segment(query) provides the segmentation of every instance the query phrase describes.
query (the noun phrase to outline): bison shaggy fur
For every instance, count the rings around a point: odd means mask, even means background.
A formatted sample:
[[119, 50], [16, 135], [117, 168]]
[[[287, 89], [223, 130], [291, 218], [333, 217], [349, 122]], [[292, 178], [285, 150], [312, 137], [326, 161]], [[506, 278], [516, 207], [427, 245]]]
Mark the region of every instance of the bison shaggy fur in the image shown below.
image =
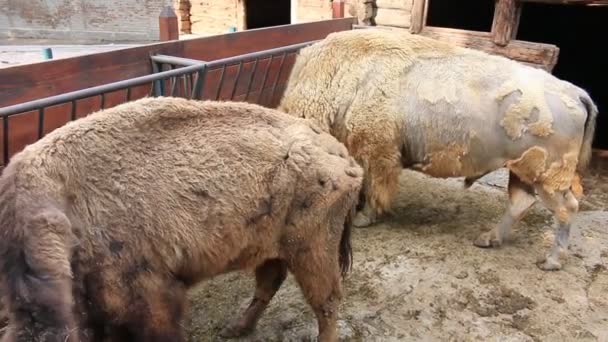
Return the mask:
[[365, 29], [333, 33], [325, 39], [301, 50], [295, 61], [285, 92], [278, 109], [289, 114], [310, 119], [343, 143], [365, 171], [361, 208], [354, 220], [355, 227], [372, 225], [378, 216], [389, 210], [397, 189], [398, 177], [402, 168], [413, 169], [434, 177], [465, 177], [465, 185], [470, 187], [477, 178], [504, 166], [510, 170], [509, 193], [509, 209], [496, 227], [480, 235], [475, 244], [480, 247], [499, 246], [514, 224], [522, 217], [535, 201], [535, 191], [547, 207], [553, 211], [558, 222], [555, 244], [539, 264], [542, 269], [555, 270], [561, 267], [558, 257], [559, 251], [567, 248], [570, 223], [578, 208], [578, 199], [582, 194], [579, 177], [589, 162], [597, 112], [597, 108], [586, 91], [547, 72], [509, 59], [403, 31], [380, 29]]
[[351, 258], [349, 227], [364, 174], [341, 143], [305, 121], [254, 104], [223, 102], [204, 102], [173, 98], [147, 98], [98, 112], [61, 127], [14, 156], [0, 178], [0, 267], [3, 293], [10, 319], [5, 341], [87, 341], [110, 340], [143, 341], [183, 341], [180, 325], [185, 309], [185, 291], [197, 282], [229, 271], [255, 269], [256, 287], [253, 299], [246, 311], [222, 331], [226, 338], [248, 334], [290, 270], [318, 318], [320, 340], [335, 342], [337, 309], [341, 296], [341, 274], [348, 270]]

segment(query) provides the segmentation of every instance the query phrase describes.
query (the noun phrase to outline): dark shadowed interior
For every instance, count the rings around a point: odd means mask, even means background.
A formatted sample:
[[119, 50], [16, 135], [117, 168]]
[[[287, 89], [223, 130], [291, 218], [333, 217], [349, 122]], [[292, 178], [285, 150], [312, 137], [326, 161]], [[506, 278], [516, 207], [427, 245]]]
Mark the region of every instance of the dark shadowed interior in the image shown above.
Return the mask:
[[608, 31], [608, 6], [547, 5], [527, 3], [523, 9], [517, 39], [555, 44], [560, 48], [559, 60], [553, 72], [557, 77], [571, 82], [588, 91], [598, 106], [599, 112], [594, 147], [604, 149], [608, 149], [608, 118], [606, 114], [608, 110], [608, 84], [605, 80], [608, 76], [608, 52], [606, 51], [608, 39], [606, 35]]
[[[560, 48], [559, 61], [552, 73], [558, 77], [571, 82], [587, 90], [598, 106], [599, 112], [594, 148], [608, 149], [608, 84], [608, 55], [606, 51], [608, 27], [608, 6], [554, 5], [526, 3], [523, 8], [517, 38], [522, 40], [555, 44]], [[494, 1], [481, 0], [454, 1], [450, 0], [430, 0], [427, 25], [490, 32], [494, 8]]]
[[494, 10], [494, 0], [468, 0], [464, 1], [444, 0], [429, 0], [429, 5], [427, 17], [427, 25], [431, 26], [455, 28], [469, 30], [490, 32], [492, 25]]
[[246, 0], [245, 4], [246, 18], [246, 25], [247, 29], [251, 29], [290, 24], [291, 22], [291, 11], [290, 0]]

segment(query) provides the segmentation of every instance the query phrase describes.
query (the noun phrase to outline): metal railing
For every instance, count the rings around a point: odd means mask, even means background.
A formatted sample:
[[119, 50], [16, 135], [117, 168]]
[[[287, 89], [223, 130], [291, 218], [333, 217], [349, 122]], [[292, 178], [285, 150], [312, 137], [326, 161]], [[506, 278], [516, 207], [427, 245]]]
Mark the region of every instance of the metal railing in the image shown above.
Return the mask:
[[[252, 83], [260, 61], [266, 59], [270, 59], [264, 72], [259, 93], [254, 103], [259, 103], [261, 94], [270, 83], [271, 96], [275, 95], [276, 87], [284, 70], [285, 60], [288, 54], [297, 52], [302, 48], [318, 41], [307, 42], [220, 59], [208, 62], [187, 58], [163, 55], [151, 55], [152, 69], [152, 74], [88, 88], [0, 108], [0, 116], [3, 122], [2, 128], [3, 148], [2, 155], [5, 166], [9, 160], [9, 117], [20, 114], [37, 111], [38, 118], [37, 139], [41, 139], [44, 135], [45, 110], [49, 107], [58, 105], [71, 103], [70, 121], [76, 120], [77, 110], [77, 101], [100, 96], [100, 109], [106, 109], [106, 94], [126, 89], [127, 93], [125, 97], [126, 102], [131, 101], [132, 88], [152, 84], [149, 96], [180, 96], [178, 90], [178, 81], [182, 90], [181, 97], [193, 99], [201, 99], [201, 95], [205, 86], [207, 73], [216, 70], [220, 70], [220, 77], [214, 99], [219, 100], [227, 68], [231, 66], [237, 66], [235, 80], [231, 90], [229, 100], [234, 100], [244, 64], [253, 63], [251, 72], [247, 81], [244, 101], [249, 101]], [[271, 66], [275, 58], [281, 58], [276, 77], [269, 83], [268, 77]], [[169, 70], [162, 70], [168, 67]]]

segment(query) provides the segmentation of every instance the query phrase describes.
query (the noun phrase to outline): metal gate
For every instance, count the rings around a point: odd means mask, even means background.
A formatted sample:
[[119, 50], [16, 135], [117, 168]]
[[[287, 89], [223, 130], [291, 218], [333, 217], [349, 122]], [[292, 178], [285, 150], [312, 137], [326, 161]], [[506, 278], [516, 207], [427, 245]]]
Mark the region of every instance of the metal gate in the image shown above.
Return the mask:
[[[99, 98], [98, 109], [105, 109], [138, 98], [149, 96], [163, 96], [180, 97], [199, 100], [244, 101], [270, 107], [276, 107], [282, 93], [282, 89], [278, 89], [277, 85], [288, 78], [295, 55], [300, 49], [317, 41], [307, 42], [210, 61], [204, 61], [165, 55], [150, 55], [152, 73], [148, 75], [84, 89], [0, 108], [0, 116], [2, 120], [2, 167], [7, 164], [10, 158], [18, 149], [12, 148], [10, 139], [11, 127], [9, 118], [30, 113], [37, 115], [37, 134], [35, 142], [50, 131], [45, 131], [45, 117], [52, 108], [57, 108], [69, 115], [69, 121], [77, 120], [78, 100]], [[138, 95], [142, 89], [148, 89], [143, 96]], [[95, 108], [88, 113], [95, 112]]]

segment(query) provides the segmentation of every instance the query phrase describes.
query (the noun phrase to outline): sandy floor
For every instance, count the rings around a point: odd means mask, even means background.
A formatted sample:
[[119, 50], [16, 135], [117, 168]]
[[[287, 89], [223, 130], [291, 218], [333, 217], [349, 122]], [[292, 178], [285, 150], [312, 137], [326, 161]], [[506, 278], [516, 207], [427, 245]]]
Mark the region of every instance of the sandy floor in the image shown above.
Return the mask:
[[[403, 171], [400, 184], [401, 189], [394, 216], [370, 228], [354, 230], [353, 242], [355, 263], [353, 271], [345, 281], [345, 299], [341, 307], [340, 338], [346, 341], [588, 341], [608, 341], [608, 199], [608, 169], [605, 164], [602, 173], [593, 170], [584, 183], [590, 190], [573, 229], [571, 251], [562, 272], [544, 272], [537, 268], [535, 261], [551, 243], [552, 215], [538, 203], [514, 232], [510, 241], [500, 249], [490, 250], [474, 247], [471, 242], [481, 232], [497, 223], [506, 205], [506, 175], [503, 170], [488, 176], [468, 190], [462, 190], [462, 181], [432, 179], [413, 172]], [[191, 314], [186, 326], [191, 341], [215, 341], [223, 324], [248, 303], [253, 287], [253, 278], [243, 274], [230, 274], [202, 284], [191, 292]], [[255, 333], [241, 341], [308, 341], [316, 337], [317, 329], [313, 314], [290, 276], [270, 305]]]
[[[551, 215], [538, 203], [514, 232], [510, 241], [498, 250], [480, 249], [472, 245], [473, 239], [498, 221], [506, 205], [506, 175], [503, 170], [489, 175], [468, 190], [463, 190], [461, 179], [443, 180], [429, 178], [417, 173], [404, 171], [400, 183], [401, 190], [393, 216], [372, 227], [354, 230], [353, 242], [355, 263], [353, 271], [345, 281], [345, 298], [341, 306], [339, 326], [342, 341], [608, 341], [608, 158], [602, 166], [594, 168], [585, 180], [588, 195], [582, 204], [582, 211], [573, 227], [570, 255], [562, 272], [543, 272], [534, 263], [551, 241]], [[190, 310], [185, 326], [190, 341], [219, 341], [218, 333], [226, 321], [247, 305], [253, 290], [253, 278], [245, 274], [233, 273], [205, 282], [191, 291]], [[274, 298], [254, 334], [240, 341], [312, 341], [317, 335], [316, 320], [290, 275], [287, 281]]]

